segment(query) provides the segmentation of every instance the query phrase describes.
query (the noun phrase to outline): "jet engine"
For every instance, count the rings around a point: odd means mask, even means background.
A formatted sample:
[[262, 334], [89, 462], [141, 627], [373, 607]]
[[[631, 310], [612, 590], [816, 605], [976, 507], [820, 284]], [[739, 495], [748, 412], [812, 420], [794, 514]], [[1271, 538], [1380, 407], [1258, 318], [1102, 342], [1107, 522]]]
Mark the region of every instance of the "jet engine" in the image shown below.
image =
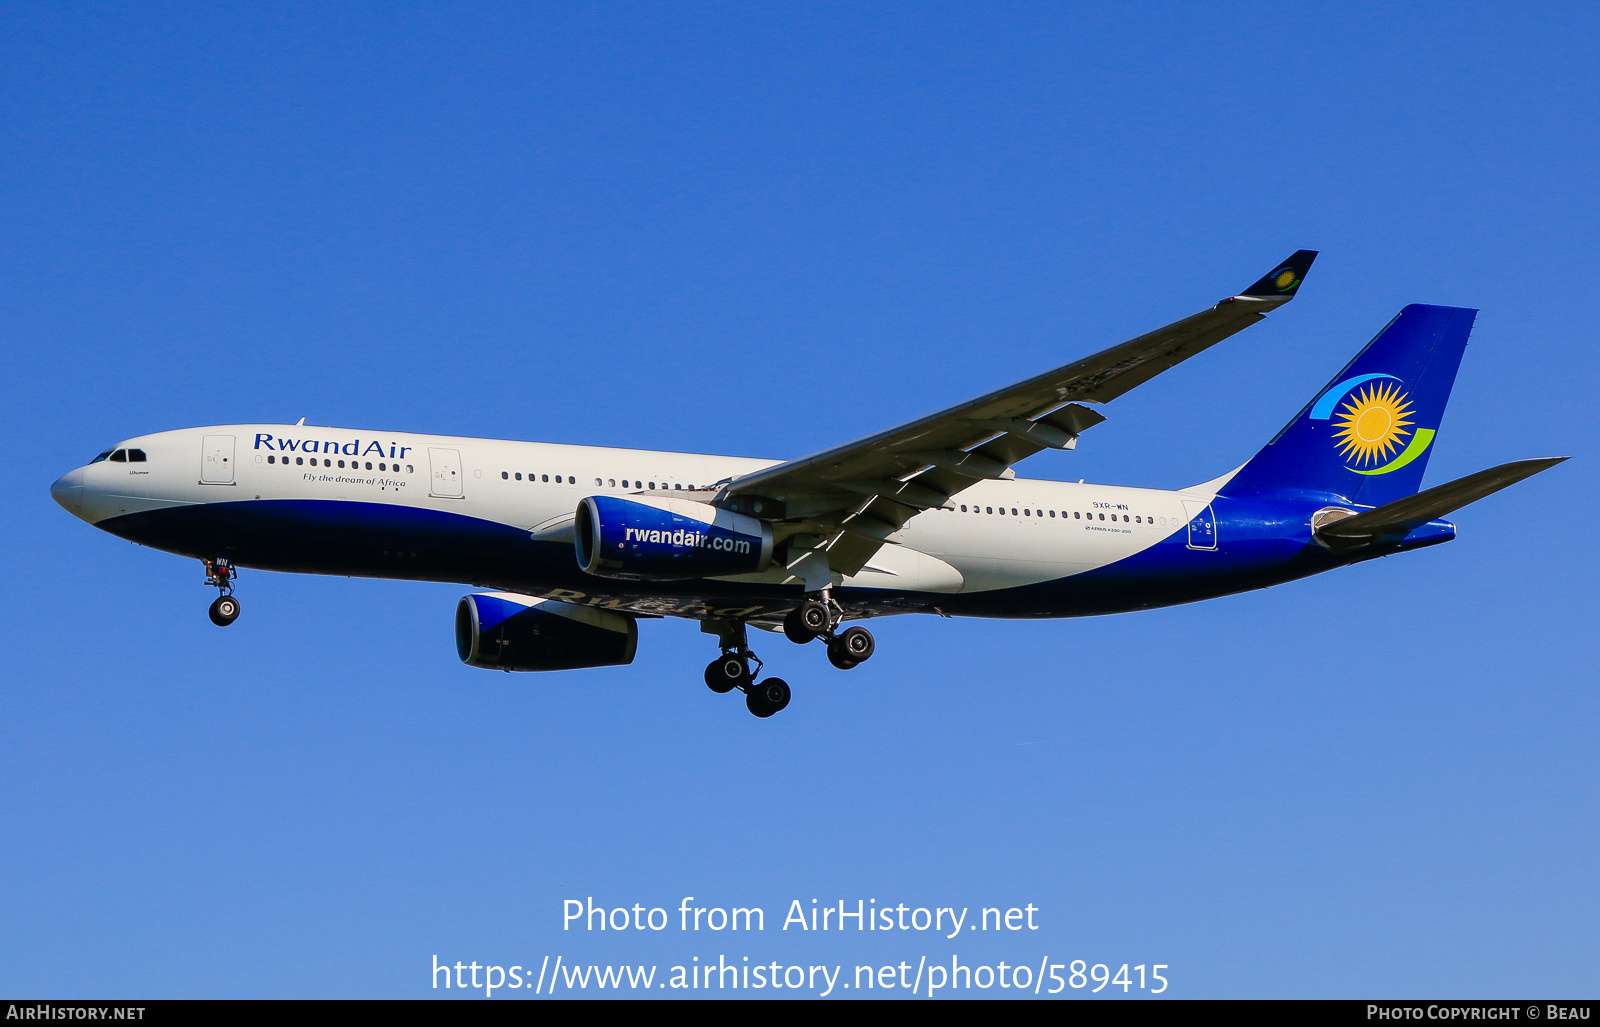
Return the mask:
[[638, 644], [636, 619], [617, 612], [510, 593], [490, 593], [464, 596], [457, 606], [455, 630], [457, 650], [463, 662], [474, 667], [512, 671], [550, 671], [631, 664]]
[[582, 501], [575, 514], [575, 546], [578, 564], [588, 573], [606, 577], [645, 580], [671, 580], [760, 572], [771, 562], [774, 537], [769, 523], [696, 501], [662, 497], [591, 496]]

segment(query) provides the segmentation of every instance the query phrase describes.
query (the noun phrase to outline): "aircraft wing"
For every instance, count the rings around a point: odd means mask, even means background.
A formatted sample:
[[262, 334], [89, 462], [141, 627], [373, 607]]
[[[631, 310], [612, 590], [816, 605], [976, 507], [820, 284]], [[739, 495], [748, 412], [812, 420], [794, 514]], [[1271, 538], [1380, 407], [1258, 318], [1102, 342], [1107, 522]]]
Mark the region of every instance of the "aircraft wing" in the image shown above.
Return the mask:
[[806, 544], [825, 552], [830, 572], [852, 575], [914, 514], [939, 505], [980, 479], [1010, 477], [1012, 464], [1045, 448], [1073, 449], [1079, 434], [1105, 418], [1081, 404], [1107, 402], [1254, 323], [1294, 297], [1317, 252], [1299, 250], [1241, 293], [1180, 321], [1014, 385], [867, 438], [733, 479], [719, 493], [719, 504], [784, 522], [779, 535], [795, 538], [803, 558]]

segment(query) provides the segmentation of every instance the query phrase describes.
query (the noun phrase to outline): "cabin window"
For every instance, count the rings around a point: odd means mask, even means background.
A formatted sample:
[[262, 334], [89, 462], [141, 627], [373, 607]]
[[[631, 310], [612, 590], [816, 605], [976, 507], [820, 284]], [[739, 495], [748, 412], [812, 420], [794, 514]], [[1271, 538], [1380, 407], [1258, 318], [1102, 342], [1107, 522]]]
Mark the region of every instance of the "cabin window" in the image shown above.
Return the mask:
[[343, 459], [340, 459], [337, 463], [339, 468], [345, 468], [345, 463]]
[[1056, 517], [1056, 511], [1052, 510], [1049, 513], [1049, 517], [1054, 518]]
[[656, 489], [655, 488], [655, 484], [653, 481], [649, 483], [649, 488], [652, 490]]
[[413, 473], [413, 464], [406, 464], [406, 473]]
[[987, 507], [985, 508], [987, 512], [987, 513], [992, 514], [994, 512], [992, 507]]
[[267, 460], [268, 464], [272, 464], [276, 462], [276, 458], [272, 455], [268, 455]]
[[608, 487], [616, 487], [616, 479], [608, 479]]

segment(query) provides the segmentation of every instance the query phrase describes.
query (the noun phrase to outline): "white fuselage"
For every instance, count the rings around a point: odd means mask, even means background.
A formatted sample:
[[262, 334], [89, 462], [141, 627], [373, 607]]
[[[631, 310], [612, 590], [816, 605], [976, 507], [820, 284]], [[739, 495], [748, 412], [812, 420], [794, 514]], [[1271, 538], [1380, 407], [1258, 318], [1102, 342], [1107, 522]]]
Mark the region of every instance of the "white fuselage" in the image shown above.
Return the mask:
[[[144, 462], [101, 460], [81, 469], [80, 517], [97, 524], [127, 515], [204, 504], [292, 500], [342, 502], [434, 510], [558, 538], [584, 496], [699, 492], [706, 499], [715, 483], [771, 465], [775, 460], [317, 427], [251, 424], [168, 431], [127, 440], [116, 451], [142, 450]], [[968, 593], [1008, 588], [1077, 575], [1125, 559], [1185, 529], [1192, 513], [1212, 502], [1219, 481], [1178, 492], [1019, 478], [978, 482], [939, 508], [914, 516], [862, 571], [840, 582], [843, 586], [925, 592]], [[787, 576], [781, 568], [732, 580], [783, 582]]]

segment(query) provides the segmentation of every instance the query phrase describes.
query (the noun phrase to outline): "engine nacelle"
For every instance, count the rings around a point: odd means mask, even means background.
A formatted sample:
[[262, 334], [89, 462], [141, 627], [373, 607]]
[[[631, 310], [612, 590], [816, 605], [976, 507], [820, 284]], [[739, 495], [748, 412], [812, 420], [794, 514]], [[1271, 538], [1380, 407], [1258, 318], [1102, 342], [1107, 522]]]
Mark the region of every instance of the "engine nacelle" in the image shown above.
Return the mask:
[[631, 664], [637, 647], [637, 626], [634, 618], [612, 611], [509, 593], [471, 594], [461, 599], [456, 612], [456, 644], [461, 660], [470, 666], [511, 671], [547, 671]]
[[582, 500], [575, 515], [575, 546], [578, 563], [586, 572], [604, 577], [649, 580], [685, 579], [760, 572], [772, 561], [773, 532], [766, 522], [699, 502], [672, 498], [592, 496]]

